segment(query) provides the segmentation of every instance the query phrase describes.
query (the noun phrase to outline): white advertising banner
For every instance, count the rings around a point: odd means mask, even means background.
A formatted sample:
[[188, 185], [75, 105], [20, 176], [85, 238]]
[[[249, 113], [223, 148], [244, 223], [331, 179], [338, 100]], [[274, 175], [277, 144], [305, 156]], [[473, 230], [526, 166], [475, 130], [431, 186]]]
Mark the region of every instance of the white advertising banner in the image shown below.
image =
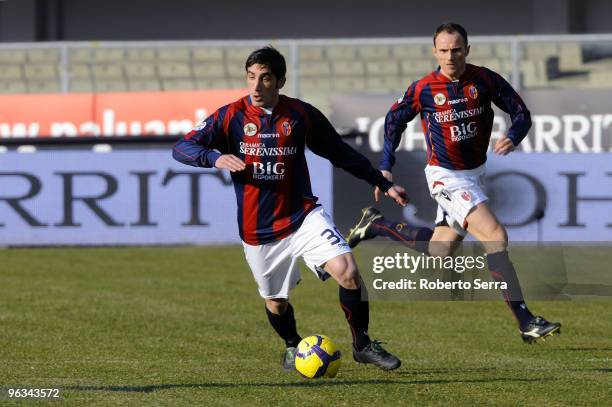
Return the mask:
[[[234, 191], [229, 174], [225, 171], [189, 167], [174, 161], [169, 148], [161, 150], [128, 150], [99, 153], [88, 151], [41, 151], [34, 153], [5, 152], [0, 154], [0, 246], [72, 245], [223, 244], [239, 242], [236, 220], [236, 207]], [[332, 180], [331, 165], [326, 161], [308, 152], [309, 166], [313, 191], [325, 208], [332, 212]]]

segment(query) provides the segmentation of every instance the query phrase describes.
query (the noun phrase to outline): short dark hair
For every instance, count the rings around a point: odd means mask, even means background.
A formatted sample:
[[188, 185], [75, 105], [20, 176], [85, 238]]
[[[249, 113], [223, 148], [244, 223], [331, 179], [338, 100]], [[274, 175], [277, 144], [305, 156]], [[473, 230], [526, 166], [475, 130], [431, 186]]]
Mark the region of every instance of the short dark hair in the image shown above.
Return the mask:
[[266, 65], [276, 77], [278, 79], [284, 78], [286, 74], [286, 66], [285, 59], [281, 53], [272, 46], [266, 46], [252, 52], [248, 57], [245, 64], [245, 70], [249, 70], [247, 69], [254, 64]]
[[464, 41], [466, 46], [468, 45], [468, 36], [467, 32], [465, 28], [459, 24], [451, 22], [447, 22], [440, 25], [436, 30], [433, 39], [434, 47], [435, 45], [435, 41], [437, 37], [441, 32], [454, 33], [459, 33], [462, 37]]

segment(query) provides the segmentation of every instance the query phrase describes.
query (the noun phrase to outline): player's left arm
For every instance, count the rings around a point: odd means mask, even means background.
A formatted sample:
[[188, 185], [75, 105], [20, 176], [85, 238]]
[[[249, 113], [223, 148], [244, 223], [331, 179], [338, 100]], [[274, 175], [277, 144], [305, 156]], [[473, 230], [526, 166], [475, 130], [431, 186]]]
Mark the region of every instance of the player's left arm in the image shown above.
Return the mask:
[[405, 189], [386, 179], [381, 172], [373, 167], [368, 159], [343, 141], [335, 129], [324, 115], [317, 109], [310, 105], [306, 104], [308, 115], [308, 129], [306, 135], [306, 144], [314, 153], [329, 160], [334, 167], [343, 169], [358, 178], [364, 180], [373, 186], [377, 186], [398, 204], [405, 206], [407, 202]]
[[497, 73], [490, 70], [486, 70], [491, 88], [492, 101], [503, 111], [510, 115], [511, 121], [511, 125], [506, 135], [502, 136], [496, 143], [494, 147], [494, 152], [501, 155], [506, 155], [514, 150], [526, 136], [532, 124], [530, 113], [522, 99], [507, 81]]

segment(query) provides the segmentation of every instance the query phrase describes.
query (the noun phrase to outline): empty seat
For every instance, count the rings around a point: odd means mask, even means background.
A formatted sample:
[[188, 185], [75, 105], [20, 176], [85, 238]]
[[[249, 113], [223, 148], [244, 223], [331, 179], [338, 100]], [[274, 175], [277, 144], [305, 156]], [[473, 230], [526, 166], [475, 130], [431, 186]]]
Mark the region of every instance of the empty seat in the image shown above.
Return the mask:
[[69, 88], [71, 92], [93, 92], [94, 88], [94, 84], [91, 80], [83, 79], [73, 79], [75, 80], [71, 80], [69, 84]]
[[228, 75], [231, 78], [244, 78], [246, 74], [245, 67], [243, 63], [239, 61], [228, 61], [226, 67]]
[[186, 63], [163, 63], [158, 65], [158, 70], [159, 76], [163, 79], [192, 78], [191, 66]]
[[468, 57], [468, 62], [471, 64], [478, 66], [483, 66], [497, 72], [498, 72], [504, 69], [503, 68], [501, 61], [495, 58], [489, 58], [487, 59], [483, 58], [473, 59], [470, 54], [470, 57]]
[[24, 50], [5, 49], [0, 51], [0, 64], [15, 64], [24, 63], [26, 60], [26, 51]]
[[22, 65], [18, 64], [0, 64], [0, 80], [6, 80], [23, 79], [23, 70]]
[[199, 78], [225, 78], [226, 74], [225, 67], [222, 62], [220, 63], [210, 62], [212, 63], [202, 63], [194, 64], [192, 67], [194, 77]]
[[546, 61], [539, 59], [541, 60], [526, 60], [520, 61], [520, 68], [522, 76], [522, 80], [523, 86], [527, 88], [534, 87], [541, 87], [547, 85], [548, 81], [548, 77], [546, 67]]
[[27, 93], [27, 88], [26, 83], [18, 80], [12, 80], [8, 81], [6, 80], [0, 79], [0, 93]]
[[89, 65], [85, 64], [71, 64], [68, 70], [68, 74], [70, 78], [75, 79], [91, 79], [91, 69]]
[[311, 76], [329, 75], [331, 72], [329, 62], [325, 61], [304, 61], [299, 64], [298, 70], [299, 68], [299, 75], [308, 77]]
[[197, 48], [193, 48], [192, 53], [192, 59], [195, 61], [223, 61], [224, 57], [223, 49], [218, 47], [199, 47]]
[[357, 47], [350, 45], [332, 45], [327, 48], [326, 53], [328, 59], [333, 60], [354, 60], [357, 56]]
[[225, 49], [226, 61], [240, 61], [244, 66], [244, 63], [251, 52], [255, 50], [255, 47], [228, 47]]
[[369, 90], [378, 91], [394, 91], [396, 94], [402, 90], [402, 84], [398, 76], [369, 76], [366, 81], [366, 85]]
[[471, 43], [470, 48], [469, 57], [480, 59], [488, 59], [494, 57], [494, 53], [493, 44], [487, 43]]
[[191, 90], [195, 88], [193, 80], [189, 79], [162, 79], [162, 88], [164, 91], [171, 90]]
[[57, 63], [60, 59], [60, 50], [56, 48], [38, 48], [34, 49], [30, 49], [27, 53], [28, 59], [31, 62], [39, 63], [44, 62], [53, 62]]
[[511, 44], [507, 43], [496, 43], [494, 46], [494, 53], [498, 58], [507, 59], [511, 59], [512, 55], [511, 46]]
[[336, 77], [334, 80], [334, 89], [341, 91], [345, 91], [358, 90], [366, 88], [366, 82], [365, 78], [361, 77]]
[[115, 63], [122, 62], [124, 58], [124, 48], [98, 48], [94, 50], [94, 59], [96, 63]]
[[547, 59], [553, 56], [557, 56], [559, 51], [557, 44], [553, 43], [526, 43], [524, 46], [524, 53], [527, 59], [536, 60], [540, 60]]
[[128, 48], [126, 51], [126, 56], [129, 61], [139, 61], [148, 62], [156, 60], [156, 50], [153, 48]]
[[161, 86], [160, 82], [156, 79], [130, 79], [128, 83], [128, 89], [131, 91], [157, 91], [161, 90]]
[[121, 65], [113, 64], [97, 64], [93, 66], [93, 72], [96, 79], [119, 79], [124, 77], [123, 71], [123, 67]]
[[365, 61], [365, 70], [368, 75], [399, 75], [399, 65], [397, 61], [393, 60], [384, 60], [380, 61]]
[[345, 60], [340, 60], [338, 61], [332, 61], [332, 70], [335, 75], [363, 75], [365, 71], [363, 62], [359, 61], [351, 60], [353, 61]]
[[61, 85], [59, 80], [32, 80], [28, 82], [28, 91], [31, 93], [55, 93], [61, 91]]
[[57, 68], [55, 64], [26, 64], [24, 67], [24, 74], [27, 79], [40, 79], [40, 80], [57, 78], [58, 76]]
[[246, 81], [245, 79], [231, 78], [230, 77], [229, 82], [230, 88], [238, 89], [247, 87]]
[[368, 46], [363, 46], [359, 48], [359, 54], [362, 59], [381, 60], [387, 60], [390, 55], [390, 50], [389, 46], [383, 45], [366, 45]]
[[120, 92], [127, 91], [128, 88], [125, 80], [119, 79], [103, 79], [95, 81], [95, 90], [98, 92]]
[[391, 48], [391, 54], [394, 58], [403, 60], [406, 59], [420, 59], [431, 55], [431, 46], [413, 45], [393, 45]]
[[415, 59], [413, 60], [405, 60], [401, 62], [401, 69], [402, 73], [411, 75], [414, 74], [418, 74], [423, 75], [427, 74], [435, 69], [436, 65], [433, 59]]
[[158, 48], [158, 59], [162, 61], [177, 61], [186, 62], [190, 60], [190, 49], [185, 47], [170, 47], [166, 48]]
[[195, 85], [196, 89], [227, 89], [231, 88], [229, 80], [225, 79], [204, 79], [196, 78]]
[[559, 69], [562, 71], [578, 71], [584, 69], [582, 49], [580, 43], [561, 43], [559, 53]]
[[92, 50], [89, 48], [69, 48], [69, 59], [71, 63], [89, 63], [92, 58]]
[[300, 46], [298, 49], [300, 61], [313, 61], [311, 60], [319, 61], [324, 59], [324, 47], [320, 46]]
[[156, 71], [155, 66], [151, 63], [125, 63], [125, 70], [127, 78], [140, 79], [151, 79], [156, 77]]

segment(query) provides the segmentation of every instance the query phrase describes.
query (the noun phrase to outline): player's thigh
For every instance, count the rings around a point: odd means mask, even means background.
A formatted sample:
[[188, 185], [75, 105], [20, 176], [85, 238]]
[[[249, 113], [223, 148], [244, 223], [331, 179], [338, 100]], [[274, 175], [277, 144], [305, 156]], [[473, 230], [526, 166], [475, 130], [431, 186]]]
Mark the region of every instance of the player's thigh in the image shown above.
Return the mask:
[[355, 289], [359, 287], [360, 283], [360, 278], [357, 265], [354, 257], [352, 253], [348, 252], [330, 259], [320, 266], [329, 274], [343, 287], [349, 289]]
[[296, 234], [292, 238], [293, 252], [294, 256], [303, 258], [306, 264], [323, 281], [331, 275], [339, 282], [350, 280], [356, 269], [355, 261], [343, 236], [337, 229], [331, 219], [322, 208], [317, 208], [308, 215]]
[[489, 253], [505, 250], [508, 238], [505, 228], [499, 221], [485, 201], [477, 205], [468, 215], [466, 219], [468, 232], [481, 242], [485, 246], [485, 250]]
[[260, 296], [265, 299], [288, 299], [290, 290], [295, 287], [301, 278], [296, 258], [292, 255], [290, 243], [287, 239], [267, 244], [254, 246], [243, 243], [245, 256], [254, 278], [257, 283]]
[[453, 228], [443, 225], [437, 225], [434, 230], [432, 237], [430, 240], [428, 251], [430, 256], [439, 256], [444, 257], [452, 254], [458, 245], [460, 244], [464, 237], [456, 232]]

